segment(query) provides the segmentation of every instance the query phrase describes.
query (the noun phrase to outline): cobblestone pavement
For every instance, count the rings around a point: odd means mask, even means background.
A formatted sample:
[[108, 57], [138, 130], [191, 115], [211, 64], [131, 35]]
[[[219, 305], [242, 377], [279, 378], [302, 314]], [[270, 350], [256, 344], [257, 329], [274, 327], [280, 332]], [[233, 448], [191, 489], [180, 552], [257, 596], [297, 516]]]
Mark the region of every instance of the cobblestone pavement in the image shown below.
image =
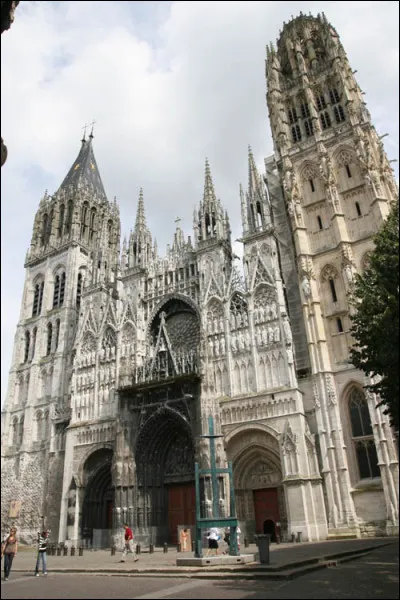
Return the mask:
[[[139, 555], [140, 560], [135, 564], [129, 554], [125, 563], [121, 563], [121, 551], [112, 556], [110, 550], [84, 550], [83, 556], [48, 556], [48, 571], [94, 571], [103, 572], [107, 571], [132, 572], [154, 571], [163, 572], [192, 572], [193, 568], [176, 566], [176, 558], [186, 555], [182, 553], [177, 553], [176, 548], [169, 548], [168, 552], [164, 553], [162, 548], [156, 548], [154, 554], [144, 551]], [[317, 543], [271, 544], [270, 551], [270, 567], [256, 563], [245, 567], [224, 567], [225, 571], [241, 569], [251, 570], [280, 569], [298, 562], [327, 557], [345, 552], [356, 552], [397, 541], [397, 538], [385, 538], [327, 541]], [[36, 559], [35, 548], [26, 548], [19, 552], [13, 563], [13, 572], [29, 572], [34, 570]], [[257, 553], [257, 545], [251, 545], [247, 548], [242, 548], [242, 553]], [[221, 567], [202, 567], [203, 571], [221, 570]], [[192, 557], [192, 552], [186, 554]]]
[[1, 597], [8, 600], [43, 599], [58, 599], [67, 598], [84, 600], [93, 598], [100, 599], [131, 599], [142, 600], [185, 599], [234, 600], [238, 599], [257, 600], [301, 600], [305, 599], [338, 600], [395, 600], [399, 598], [398, 587], [399, 583], [398, 544], [392, 543], [378, 548], [351, 562], [306, 574], [294, 580], [278, 581], [247, 580], [239, 579], [233, 581], [223, 573], [219, 580], [183, 579], [177, 575], [167, 579], [165, 576], [153, 577], [132, 576], [128, 573], [123, 574], [51, 573], [47, 576], [33, 577], [31, 573], [12, 572], [10, 580], [1, 584]]

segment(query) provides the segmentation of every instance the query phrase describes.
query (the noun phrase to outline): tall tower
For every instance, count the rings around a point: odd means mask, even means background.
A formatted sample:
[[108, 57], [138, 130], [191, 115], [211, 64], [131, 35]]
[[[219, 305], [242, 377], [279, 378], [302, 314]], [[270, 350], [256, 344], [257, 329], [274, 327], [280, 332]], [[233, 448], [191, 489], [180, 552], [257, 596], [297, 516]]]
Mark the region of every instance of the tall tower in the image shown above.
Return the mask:
[[[302, 380], [306, 408], [315, 420], [315, 429], [319, 438], [331, 535], [348, 532], [359, 534], [367, 522], [374, 531], [394, 531], [398, 525], [398, 492], [390, 471], [397, 460], [392, 435], [387, 418], [375, 407], [377, 399], [364, 392], [364, 378], [349, 362], [351, 308], [348, 299], [355, 273], [363, 271], [373, 244], [373, 236], [380, 227], [398, 191], [382, 141], [372, 124], [363, 96], [338, 35], [324, 15], [315, 17], [301, 15], [284, 26], [276, 47], [267, 47], [266, 73], [267, 83], [267, 101], [276, 156], [266, 159], [268, 187], [276, 191], [273, 213], [278, 239], [287, 246], [292, 244], [294, 259], [282, 264], [284, 280], [292, 285], [295, 272], [301, 300], [312, 375]], [[375, 479], [382, 490], [382, 509], [372, 514], [373, 495], [365, 481]], [[364, 410], [365, 422], [363, 440], [356, 424], [356, 410]]]
[[[71, 417], [71, 385], [74, 343], [79, 324], [82, 300], [86, 290], [113, 284], [118, 261], [119, 243], [119, 219], [118, 208], [107, 200], [94, 155], [92, 133], [88, 139], [84, 137], [77, 157], [57, 192], [51, 196], [46, 192], [40, 203], [35, 217], [32, 237], [25, 264], [26, 274], [20, 317], [17, 327], [9, 384], [4, 410], [4, 434], [2, 440], [2, 458], [6, 475], [3, 484], [2, 520], [8, 520], [9, 502], [18, 497], [21, 501], [20, 528], [27, 536], [42, 526], [41, 515], [47, 515], [48, 519], [59, 510], [61, 495], [60, 476], [64, 467], [66, 431]], [[46, 524], [57, 533], [58, 521], [56, 517], [52, 522], [47, 520]]]

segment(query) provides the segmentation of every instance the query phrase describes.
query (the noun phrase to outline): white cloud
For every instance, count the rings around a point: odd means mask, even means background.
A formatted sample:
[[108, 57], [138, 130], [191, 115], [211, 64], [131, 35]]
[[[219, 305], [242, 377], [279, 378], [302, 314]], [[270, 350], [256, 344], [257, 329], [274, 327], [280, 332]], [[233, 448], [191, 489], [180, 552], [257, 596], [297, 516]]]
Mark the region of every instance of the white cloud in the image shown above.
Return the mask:
[[191, 234], [193, 206], [201, 200], [205, 155], [210, 161], [217, 193], [229, 211], [235, 238], [240, 234], [239, 182], [247, 183], [247, 145], [251, 143], [259, 166], [272, 149], [265, 97], [264, 61], [266, 44], [277, 39], [282, 24], [300, 11], [316, 13], [324, 11], [339, 33], [358, 78], [379, 133], [391, 133], [385, 141], [391, 159], [398, 155], [398, 8], [395, 2], [364, 2], [360, 11], [360, 2], [209, 2], [23, 2], [17, 7], [14, 25], [2, 36], [2, 135], [9, 149], [9, 157], [2, 171], [2, 394], [4, 398], [24, 278], [23, 263], [37, 206], [45, 188], [55, 192], [76, 156], [84, 123], [94, 118], [97, 122], [93, 147], [109, 199], [116, 195], [120, 203], [124, 234], [133, 226], [139, 186], [144, 188], [147, 218], [161, 250], [172, 240], [175, 216], [181, 216], [186, 233]]

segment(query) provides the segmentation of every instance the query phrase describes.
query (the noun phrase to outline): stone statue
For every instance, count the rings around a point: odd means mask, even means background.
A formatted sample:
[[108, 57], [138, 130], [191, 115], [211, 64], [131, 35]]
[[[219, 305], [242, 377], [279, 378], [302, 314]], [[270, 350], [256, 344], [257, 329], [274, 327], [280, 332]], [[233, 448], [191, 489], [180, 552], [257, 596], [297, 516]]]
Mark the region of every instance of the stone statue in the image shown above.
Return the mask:
[[288, 320], [286, 319], [284, 319], [283, 324], [284, 333], [285, 337], [286, 345], [289, 346], [292, 344], [292, 334], [290, 325]]
[[219, 344], [218, 339], [216, 336], [214, 343], [214, 348], [215, 356], [218, 357], [220, 353], [219, 350]]
[[238, 328], [242, 326], [242, 317], [240, 313], [237, 313], [236, 318], [236, 324]]
[[231, 349], [233, 353], [236, 353], [237, 349], [237, 344], [236, 337], [233, 335], [231, 339]]
[[214, 356], [214, 349], [213, 342], [211, 338], [209, 338], [209, 348], [210, 356]]
[[222, 334], [224, 331], [224, 320], [222, 314], [219, 319], [219, 330]]
[[243, 316], [243, 322], [245, 326], [248, 326], [248, 316], [246, 311], [244, 311]]
[[257, 324], [258, 324], [259, 320], [259, 309], [260, 308], [256, 307], [254, 309], [254, 323]]
[[348, 263], [346, 263], [343, 269], [343, 273], [346, 281], [348, 285], [351, 285], [353, 281], [354, 277], [353, 270], [350, 264]]
[[311, 289], [310, 282], [306, 275], [304, 274], [302, 279], [301, 286], [303, 293], [304, 297], [307, 299], [311, 297]]
[[268, 332], [267, 328], [263, 328], [265, 329], [262, 329], [262, 345], [267, 345], [268, 343]]
[[276, 326], [274, 329], [274, 340], [275, 342], [279, 342], [280, 338], [280, 330], [279, 326]]
[[225, 337], [223, 336], [221, 336], [220, 343], [220, 349], [221, 355], [224, 355], [226, 350], [225, 339]]

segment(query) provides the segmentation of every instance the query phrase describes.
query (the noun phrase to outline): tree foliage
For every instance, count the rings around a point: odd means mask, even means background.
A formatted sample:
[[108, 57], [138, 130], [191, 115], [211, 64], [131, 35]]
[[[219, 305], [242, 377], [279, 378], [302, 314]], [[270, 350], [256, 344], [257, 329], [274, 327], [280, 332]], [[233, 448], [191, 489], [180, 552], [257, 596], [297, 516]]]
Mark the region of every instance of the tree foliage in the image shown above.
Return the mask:
[[388, 414], [392, 424], [398, 432], [399, 424], [399, 261], [399, 204], [398, 200], [392, 206], [389, 216], [374, 239], [375, 248], [371, 254], [369, 262], [364, 274], [356, 276], [352, 297], [355, 314], [352, 318], [352, 327], [351, 332], [355, 340], [355, 344], [350, 356], [352, 363], [373, 378], [374, 383], [368, 388], [380, 396], [381, 404], [385, 406], [385, 414]]

